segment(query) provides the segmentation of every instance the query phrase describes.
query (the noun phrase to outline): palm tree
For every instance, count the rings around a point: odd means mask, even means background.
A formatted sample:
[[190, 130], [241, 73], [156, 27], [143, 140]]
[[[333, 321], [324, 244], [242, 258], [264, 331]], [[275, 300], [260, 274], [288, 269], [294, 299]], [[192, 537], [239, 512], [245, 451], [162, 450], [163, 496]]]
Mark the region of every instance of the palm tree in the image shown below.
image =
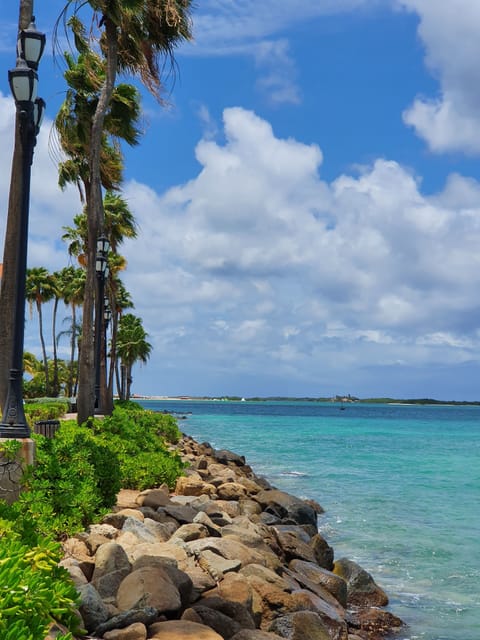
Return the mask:
[[26, 298], [30, 305], [30, 310], [34, 302], [35, 303], [39, 319], [39, 331], [42, 350], [44, 369], [45, 374], [46, 394], [50, 395], [51, 391], [49, 381], [49, 375], [47, 355], [43, 331], [43, 322], [42, 307], [43, 303], [50, 301], [55, 295], [55, 285], [52, 277], [46, 268], [41, 267], [27, 269], [26, 284]]
[[50, 394], [54, 397], [58, 397], [60, 391], [59, 384], [58, 365], [57, 348], [56, 327], [56, 323], [58, 307], [59, 302], [62, 298], [62, 272], [54, 272], [51, 276], [53, 287], [53, 296], [54, 302], [52, 316], [52, 333], [53, 355], [53, 378], [51, 388], [52, 393]]
[[[87, 257], [87, 291], [95, 291], [95, 245], [97, 237], [104, 231], [104, 217], [101, 178], [101, 153], [106, 119], [115, 87], [117, 72], [127, 72], [140, 78], [144, 85], [158, 97], [160, 90], [160, 75], [164, 65], [159, 65], [160, 59], [168, 58], [173, 62], [174, 47], [183, 41], [191, 38], [190, 11], [192, 0], [71, 0], [66, 4], [63, 16], [72, 8], [75, 12], [88, 3], [92, 9], [97, 23], [102, 29], [99, 39], [105, 60], [105, 73], [89, 131], [89, 186], [86, 196], [88, 216]], [[82, 422], [94, 413], [95, 396], [94, 389], [93, 316], [94, 300], [88, 295], [85, 300], [83, 322], [83, 345], [79, 368], [80, 379], [78, 405], [78, 422]]]
[[63, 335], [69, 334], [70, 340], [70, 349], [69, 376], [67, 384], [67, 396], [71, 398], [74, 394], [75, 381], [76, 377], [75, 373], [75, 351], [78, 340], [80, 328], [77, 319], [77, 309], [83, 302], [85, 290], [85, 270], [80, 268], [75, 268], [70, 266], [62, 270], [62, 293], [65, 304], [69, 305], [71, 310], [71, 318], [70, 327], [68, 331], [60, 333], [57, 339]]
[[131, 314], [124, 314], [120, 320], [117, 337], [117, 353], [121, 360], [122, 381], [119, 395], [121, 399], [129, 400], [131, 395], [132, 373], [132, 366], [139, 361], [146, 364], [152, 350], [152, 345], [147, 341], [148, 335], [143, 328], [141, 319]]
[[133, 308], [134, 306], [131, 296], [118, 276], [112, 271], [110, 281], [110, 289], [111, 293], [110, 306], [112, 312], [111, 323], [110, 358], [110, 364], [108, 384], [108, 394], [113, 398], [113, 387], [114, 375], [116, 379], [117, 392], [120, 391], [121, 384], [119, 368], [119, 361], [116, 346], [117, 342], [118, 326], [124, 310]]

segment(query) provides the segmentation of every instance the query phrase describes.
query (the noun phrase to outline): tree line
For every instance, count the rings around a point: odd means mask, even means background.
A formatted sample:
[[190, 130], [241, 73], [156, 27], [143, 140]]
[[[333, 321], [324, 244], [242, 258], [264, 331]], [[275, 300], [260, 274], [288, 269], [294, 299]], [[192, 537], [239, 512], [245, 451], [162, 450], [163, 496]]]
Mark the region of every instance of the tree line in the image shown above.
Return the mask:
[[[82, 212], [74, 217], [72, 226], [63, 229], [63, 239], [67, 242], [69, 255], [77, 260], [78, 266], [68, 266], [52, 275], [43, 267], [30, 268], [27, 279], [27, 296], [38, 312], [44, 383], [47, 396], [64, 390], [68, 396], [76, 393], [79, 424], [95, 413], [95, 315], [104, 303], [99, 298], [95, 265], [97, 239], [105, 235], [110, 241], [106, 295], [111, 312], [109, 344], [102, 342], [101, 357], [102, 405], [111, 408], [115, 378], [120, 397], [129, 397], [133, 363], [149, 358], [151, 346], [141, 320], [125, 310], [132, 306], [130, 297], [118, 275], [127, 264], [117, 250], [125, 237], [134, 238], [136, 234], [135, 222], [121, 193], [124, 167], [122, 144], [138, 145], [141, 133], [139, 123], [141, 112], [139, 91], [133, 84], [117, 80], [123, 75], [137, 79], [162, 103], [163, 77], [175, 69], [174, 49], [183, 42], [191, 39], [191, 0], [67, 0], [56, 23], [54, 31], [54, 49], [64, 63], [64, 77], [67, 87], [65, 98], [55, 119], [52, 149], [58, 160], [58, 183], [62, 189], [71, 183], [77, 187]], [[4, 404], [7, 386], [9, 347], [11, 340], [12, 289], [6, 286], [11, 282], [7, 275], [15, 264], [14, 243], [6, 241], [4, 251], [4, 277], [0, 294], [0, 404]], [[53, 300], [52, 338], [53, 358], [47, 357], [41, 307], [49, 300]], [[62, 382], [60, 361], [57, 356], [58, 338], [69, 334], [70, 346], [67, 380]], [[71, 314], [66, 332], [57, 332], [56, 321], [58, 305], [62, 301], [70, 307]], [[33, 15], [33, 0], [20, 0], [19, 28], [26, 28]], [[9, 207], [7, 234], [14, 235], [16, 220]], [[67, 52], [59, 52], [59, 44], [65, 34], [71, 46]], [[106, 318], [101, 318], [101, 335], [105, 336]]]

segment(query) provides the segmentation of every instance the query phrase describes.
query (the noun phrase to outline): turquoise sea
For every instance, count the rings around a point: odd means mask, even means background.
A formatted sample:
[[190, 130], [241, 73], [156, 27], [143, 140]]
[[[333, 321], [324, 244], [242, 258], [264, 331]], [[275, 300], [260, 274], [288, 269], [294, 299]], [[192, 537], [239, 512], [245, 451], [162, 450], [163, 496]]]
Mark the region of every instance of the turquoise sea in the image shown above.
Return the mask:
[[319, 518], [319, 530], [334, 548], [337, 558], [345, 556], [356, 561], [369, 571], [390, 596], [390, 610], [409, 624], [398, 636], [400, 640], [480, 640], [480, 406], [419, 406], [298, 402], [142, 401], [143, 405], [154, 410], [166, 410], [186, 419], [179, 420], [180, 429], [200, 441], [207, 441], [217, 448], [227, 448], [244, 455], [257, 474], [266, 476], [272, 484], [295, 495], [316, 499], [327, 512]]

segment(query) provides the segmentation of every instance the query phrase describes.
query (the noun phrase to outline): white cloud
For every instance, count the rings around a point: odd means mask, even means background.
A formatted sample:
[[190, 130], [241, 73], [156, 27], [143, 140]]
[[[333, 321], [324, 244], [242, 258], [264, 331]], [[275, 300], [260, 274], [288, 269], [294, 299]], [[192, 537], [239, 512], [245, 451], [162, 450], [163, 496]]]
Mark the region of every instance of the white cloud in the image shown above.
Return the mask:
[[[177, 314], [185, 332], [167, 346], [180, 360], [193, 358], [217, 369], [231, 363], [237, 370], [314, 379], [328, 367], [339, 370], [381, 365], [397, 367], [399, 362], [415, 366], [440, 359], [462, 361], [477, 358], [480, 272], [480, 214], [479, 183], [453, 174], [442, 191], [428, 198], [420, 192], [420, 180], [394, 161], [378, 160], [355, 175], [342, 175], [330, 184], [321, 179], [322, 152], [316, 145], [305, 145], [294, 140], [277, 138], [268, 123], [251, 112], [235, 107], [224, 112], [225, 144], [204, 140], [197, 145], [197, 159], [203, 167], [196, 178], [161, 195], [133, 182], [128, 186], [128, 197], [142, 229], [141, 238], [127, 248], [130, 268], [126, 276], [148, 326], [168, 325]], [[449, 335], [456, 339], [437, 339]]]
[[[327, 183], [321, 176], [323, 157], [320, 147], [277, 137], [268, 122], [241, 107], [224, 111], [224, 143], [201, 139], [195, 151], [201, 168], [197, 176], [161, 194], [138, 182], [127, 183], [125, 193], [140, 228], [139, 239], [125, 244], [128, 267], [124, 277], [155, 348], [150, 364], [136, 374], [146, 392], [191, 392], [192, 375], [199, 391], [214, 393], [242, 376], [285, 389], [321, 389], [338, 379], [350, 380], [352, 392], [380, 367], [395, 368], [452, 365], [478, 360], [480, 304], [477, 297], [480, 286], [480, 183], [453, 173], [441, 191], [428, 197], [421, 193], [420, 179], [393, 160], [380, 159], [354, 173]], [[58, 243], [62, 225], [69, 224], [79, 205], [76, 192], [61, 193], [56, 186], [56, 172], [48, 153], [48, 124], [37, 145], [32, 187], [30, 262], [57, 269], [66, 263], [66, 249]], [[0, 135], [5, 148], [11, 135], [11, 102], [0, 96]], [[4, 211], [8, 195], [8, 176], [0, 173], [0, 194]]]
[[431, 150], [435, 152], [465, 152], [470, 154], [480, 152], [480, 90], [478, 80], [478, 61], [480, 57], [480, 43], [478, 36], [480, 25], [480, 4], [469, 0], [450, 0], [446, 3], [435, 0], [395, 0], [398, 5], [418, 13], [420, 20], [418, 32], [425, 47], [425, 64], [440, 81], [440, 95], [431, 97], [417, 97], [404, 114], [404, 122], [414, 128], [419, 136], [425, 139]]

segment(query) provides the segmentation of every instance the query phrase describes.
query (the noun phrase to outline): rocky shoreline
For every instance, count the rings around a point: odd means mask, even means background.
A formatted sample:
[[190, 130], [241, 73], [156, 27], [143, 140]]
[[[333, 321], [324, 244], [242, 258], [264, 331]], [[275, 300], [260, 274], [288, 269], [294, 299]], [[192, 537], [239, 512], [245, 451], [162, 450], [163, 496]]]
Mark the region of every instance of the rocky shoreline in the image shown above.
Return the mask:
[[[81, 596], [80, 614], [89, 639], [120, 640], [311, 640], [385, 640], [402, 627], [402, 621], [387, 610], [388, 596], [364, 569], [346, 558], [335, 559], [333, 549], [318, 532], [317, 518], [324, 511], [317, 502], [301, 499], [277, 489], [255, 474], [242, 457], [228, 450], [215, 450], [207, 443], [200, 444], [185, 435], [176, 447], [190, 466], [185, 477], [180, 477], [173, 493], [162, 487], [139, 492], [121, 491], [115, 510], [97, 524], [63, 543], [64, 557], [61, 564], [69, 571]], [[59, 627], [52, 627], [46, 640], [52, 640], [63, 632]]]

